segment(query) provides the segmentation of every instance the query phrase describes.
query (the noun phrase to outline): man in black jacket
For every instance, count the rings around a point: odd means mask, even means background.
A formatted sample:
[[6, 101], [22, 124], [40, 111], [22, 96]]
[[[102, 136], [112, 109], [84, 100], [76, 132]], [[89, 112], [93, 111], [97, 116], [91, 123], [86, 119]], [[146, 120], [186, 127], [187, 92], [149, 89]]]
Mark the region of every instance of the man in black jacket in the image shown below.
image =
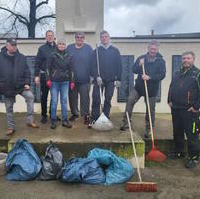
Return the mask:
[[199, 124], [198, 120], [199, 120], [200, 96], [200, 70], [194, 66], [195, 55], [192, 51], [182, 53], [182, 65], [180, 70], [176, 72], [172, 79], [169, 90], [168, 99], [168, 103], [171, 109], [173, 126], [173, 134], [175, 146], [175, 151], [169, 154], [170, 157], [177, 159], [181, 159], [185, 157], [184, 148], [184, 133], [186, 133], [187, 139], [187, 145], [188, 149], [189, 159], [186, 164], [185, 163], [186, 168], [192, 168], [196, 166], [199, 161], [200, 144], [198, 131], [199, 127], [197, 124]]
[[35, 81], [36, 85], [39, 85], [40, 83], [41, 93], [41, 123], [46, 123], [47, 121], [47, 102], [49, 90], [48, 86], [46, 85], [46, 81], [47, 61], [50, 56], [56, 49], [56, 44], [54, 40], [54, 34], [52, 30], [48, 30], [46, 33], [46, 43], [43, 45], [39, 47], [38, 52], [36, 57], [35, 68]]
[[7, 116], [8, 126], [8, 130], [7, 135], [12, 135], [15, 131], [15, 126], [13, 114], [13, 105], [15, 101], [15, 96], [18, 94], [22, 95], [25, 99], [27, 104], [27, 125], [31, 127], [35, 128], [39, 127], [34, 123], [33, 112], [34, 114], [34, 97], [31, 91], [30, 90], [30, 72], [28, 67], [26, 63], [26, 59], [24, 55], [20, 53], [19, 52], [17, 48], [17, 43], [16, 39], [12, 38], [8, 38], [10, 39], [7, 39], [6, 46], [2, 48], [0, 55], [0, 94], [4, 95], [5, 97], [5, 103]]
[[[166, 70], [165, 63], [164, 59], [163, 59], [161, 54], [158, 51], [158, 42], [154, 40], [149, 43], [148, 48], [148, 52], [144, 55], [140, 56], [136, 61], [134, 65], [133, 72], [134, 73], [138, 74], [135, 85], [131, 91], [128, 98], [126, 105], [125, 113], [123, 117], [123, 122], [120, 128], [120, 130], [121, 130], [125, 131], [128, 127], [128, 125], [126, 117], [126, 112], [128, 112], [130, 118], [131, 118], [134, 105], [139, 100], [141, 96], [146, 96], [145, 91], [144, 83], [145, 79], [147, 81], [147, 85], [149, 98], [150, 108], [152, 121], [152, 125], [154, 128], [155, 114], [155, 108], [156, 98], [158, 91], [160, 81], [165, 77]], [[148, 113], [147, 104], [146, 107], [146, 114], [145, 119], [146, 129], [145, 138], [149, 138], [150, 127]], [[144, 64], [145, 74], [144, 76], [142, 69], [142, 64]]]
[[[114, 84], [116, 84], [116, 87], [119, 87], [121, 82], [121, 72], [122, 68], [121, 63], [121, 58], [119, 50], [111, 44], [110, 40], [110, 36], [108, 32], [103, 30], [100, 34], [100, 38], [101, 42], [99, 47], [98, 48], [94, 50], [91, 60], [92, 63], [91, 68], [91, 74], [93, 78], [94, 76], [94, 84], [92, 98], [93, 99], [92, 104], [91, 123], [89, 124], [89, 128], [91, 127], [93, 123], [97, 120], [100, 114], [100, 88], [105, 91], [105, 98], [103, 110], [104, 114], [109, 118], [110, 116], [111, 100], [113, 96], [114, 90]], [[98, 52], [99, 66], [99, 70], [98, 67], [97, 58], [97, 54]]]

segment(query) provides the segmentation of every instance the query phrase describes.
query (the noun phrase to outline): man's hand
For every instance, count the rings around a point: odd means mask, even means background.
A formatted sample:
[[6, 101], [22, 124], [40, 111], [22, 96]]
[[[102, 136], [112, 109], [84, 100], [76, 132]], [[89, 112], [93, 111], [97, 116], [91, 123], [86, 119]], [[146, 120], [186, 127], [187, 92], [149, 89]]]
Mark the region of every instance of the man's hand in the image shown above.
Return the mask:
[[172, 107], [172, 102], [169, 102], [168, 104], [171, 109]]
[[199, 110], [197, 110], [192, 107], [190, 107], [187, 111], [195, 113], [199, 112]]
[[117, 81], [119, 80], [115, 81], [114, 83], [117, 89], [118, 88], [121, 86], [121, 81]]
[[99, 77], [97, 77], [97, 83], [100, 87], [101, 86], [103, 82], [102, 83], [102, 79], [99, 75]]
[[146, 75], [142, 75], [142, 79], [145, 81], [146, 80], [147, 81], [151, 78], [149, 76], [145, 74]]
[[46, 86], [49, 88], [51, 88], [52, 84], [52, 81], [51, 80], [47, 80], [46, 82]]
[[40, 80], [39, 76], [36, 76], [34, 80], [36, 85], [40, 84]]
[[139, 62], [140, 67], [141, 66], [144, 65], [144, 58], [141, 58]]
[[75, 83], [74, 82], [70, 82], [70, 89], [73, 91], [75, 87]]
[[25, 90], [30, 90], [30, 86], [26, 84], [27, 85], [24, 85]]

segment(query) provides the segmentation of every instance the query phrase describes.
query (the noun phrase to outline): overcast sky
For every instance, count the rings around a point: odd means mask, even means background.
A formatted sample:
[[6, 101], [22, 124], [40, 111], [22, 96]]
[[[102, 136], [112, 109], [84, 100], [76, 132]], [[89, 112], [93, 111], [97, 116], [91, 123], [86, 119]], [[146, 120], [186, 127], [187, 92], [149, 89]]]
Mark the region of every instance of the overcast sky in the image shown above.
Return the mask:
[[104, 26], [106, 30], [110, 31], [112, 36], [132, 36], [135, 30], [136, 35], [141, 34], [150, 34], [151, 30], [154, 29], [155, 34], [175, 33], [196, 32], [200, 32], [200, 0], [104, 0], [105, 4], [104, 19]]

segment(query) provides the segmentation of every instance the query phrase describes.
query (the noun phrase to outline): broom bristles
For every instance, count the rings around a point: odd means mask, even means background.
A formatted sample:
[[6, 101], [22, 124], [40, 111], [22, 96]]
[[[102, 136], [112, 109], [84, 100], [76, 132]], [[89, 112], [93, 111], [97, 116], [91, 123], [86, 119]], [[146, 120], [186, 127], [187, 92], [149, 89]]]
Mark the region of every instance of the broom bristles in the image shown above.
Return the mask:
[[129, 192], [157, 192], [157, 184], [153, 182], [127, 182], [126, 185], [126, 191]]
[[162, 162], [166, 160], [166, 156], [161, 152], [158, 150], [154, 148], [155, 149], [151, 149], [151, 151], [146, 155], [146, 159], [150, 161], [158, 162]]

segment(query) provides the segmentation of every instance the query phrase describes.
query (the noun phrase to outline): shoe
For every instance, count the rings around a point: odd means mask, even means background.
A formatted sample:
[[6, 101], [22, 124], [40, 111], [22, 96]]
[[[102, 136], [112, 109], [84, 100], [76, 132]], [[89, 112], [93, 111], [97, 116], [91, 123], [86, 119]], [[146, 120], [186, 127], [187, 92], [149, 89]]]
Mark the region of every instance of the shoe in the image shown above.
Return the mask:
[[61, 121], [61, 118], [57, 116], [56, 120], [57, 118], [57, 121]]
[[123, 122], [120, 127], [121, 132], [122, 131], [127, 131], [125, 130], [129, 129], [128, 122], [127, 121], [123, 121]]
[[5, 134], [8, 136], [10, 136], [14, 134], [15, 133], [15, 129], [8, 129], [7, 133]]
[[33, 123], [27, 123], [27, 127], [28, 126], [32, 128], [39, 128], [39, 127], [36, 123], [32, 122]]
[[168, 154], [168, 157], [171, 159], [184, 159], [185, 157], [185, 153], [183, 152], [173, 152], [175, 151], [171, 152]]
[[96, 121], [97, 120], [92, 119], [94, 120], [91, 119], [88, 125], [88, 128], [91, 129], [94, 124]]
[[47, 117], [42, 116], [41, 120], [39, 121], [43, 124], [46, 124], [47, 122]]
[[80, 116], [76, 115], [72, 115], [69, 119], [69, 121], [74, 121]]
[[150, 139], [150, 134], [149, 133], [145, 133], [144, 138], [146, 139]]
[[54, 121], [51, 121], [51, 125], [50, 128], [52, 129], [56, 129], [56, 121], [52, 120]]
[[68, 122], [70, 121], [66, 120], [62, 122], [62, 125], [63, 127], [72, 128], [72, 125]]
[[199, 156], [195, 156], [191, 158], [186, 162], [185, 167], [189, 169], [191, 169], [197, 166], [199, 162]]
[[85, 125], [89, 125], [90, 121], [90, 119], [89, 115], [86, 115], [84, 118], [84, 123]]

